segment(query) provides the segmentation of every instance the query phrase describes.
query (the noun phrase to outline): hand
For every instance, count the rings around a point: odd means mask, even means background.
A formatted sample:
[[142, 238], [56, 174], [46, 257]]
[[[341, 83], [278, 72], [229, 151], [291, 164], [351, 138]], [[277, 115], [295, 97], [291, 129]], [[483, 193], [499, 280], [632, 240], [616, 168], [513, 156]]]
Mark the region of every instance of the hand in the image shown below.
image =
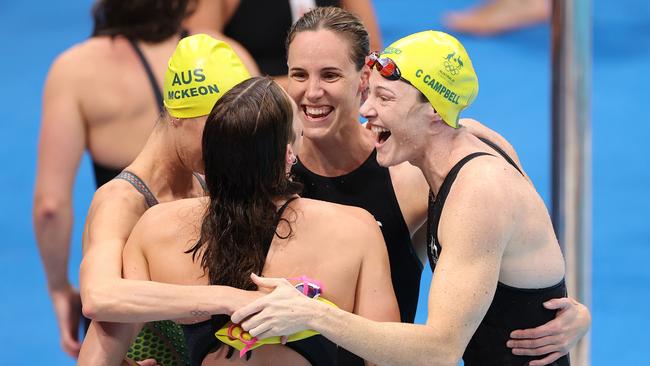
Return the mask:
[[50, 292], [59, 329], [61, 346], [65, 353], [77, 359], [81, 346], [78, 335], [81, 312], [81, 300], [78, 290], [69, 285], [62, 289], [52, 290]]
[[507, 346], [512, 349], [513, 354], [518, 355], [538, 356], [547, 355], [543, 358], [529, 362], [529, 366], [540, 366], [548, 364], [567, 354], [586, 333], [590, 327], [591, 317], [588, 308], [571, 298], [551, 299], [543, 304], [545, 308], [552, 310], [558, 310], [555, 319], [541, 326], [531, 329], [513, 331], [510, 335], [511, 339], [507, 342]]
[[146, 360], [139, 361], [136, 363], [140, 366], [160, 366], [155, 359], [144, 359]]
[[312, 315], [310, 313], [318, 303], [314, 300], [305, 296], [297, 290], [285, 279], [261, 278], [252, 273], [251, 278], [260, 288], [274, 289], [271, 293], [245, 306], [234, 313], [231, 318], [234, 323], [238, 323], [253, 336], [262, 339], [274, 336], [280, 336], [289, 335], [307, 329], [307, 324]]
[[141, 361], [137, 361], [137, 362], [129, 358], [125, 358], [123, 361], [122, 366], [160, 366], [155, 359], [146, 359]]

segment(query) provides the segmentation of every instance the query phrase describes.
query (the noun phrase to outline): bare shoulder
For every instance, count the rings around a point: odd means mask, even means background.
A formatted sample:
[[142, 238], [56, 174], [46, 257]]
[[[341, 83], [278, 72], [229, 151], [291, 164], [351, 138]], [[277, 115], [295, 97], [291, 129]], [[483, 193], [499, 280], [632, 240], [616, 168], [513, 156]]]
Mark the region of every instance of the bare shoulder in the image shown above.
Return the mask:
[[99, 209], [112, 209], [114, 213], [128, 211], [142, 211], [146, 209], [146, 204], [141, 194], [128, 182], [120, 179], [113, 179], [97, 189], [93, 196], [90, 207], [89, 213]]
[[367, 211], [361, 208], [357, 207], [338, 204], [317, 200], [301, 198], [296, 208], [304, 215], [304, 220], [303, 224], [315, 230], [327, 230], [331, 234], [339, 233], [349, 238], [353, 237], [360, 240], [367, 240], [381, 236], [379, 226], [375, 218]]
[[[475, 158], [468, 162], [460, 171], [445, 204], [445, 211], [451, 211], [458, 209], [477, 214], [485, 213], [489, 215], [495, 211], [504, 210], [510, 207], [514, 208], [519, 201], [520, 193], [529, 186], [528, 182], [522, 178], [520, 174], [501, 158], [487, 155]], [[466, 213], [458, 213], [462, 216]]]
[[159, 228], [160, 233], [166, 231], [175, 232], [179, 230], [186, 230], [188, 225], [194, 226], [201, 221], [207, 207], [209, 200], [207, 197], [198, 197], [196, 198], [189, 198], [157, 204], [146, 211], [138, 223], [139, 227], [141, 225], [153, 228]]
[[521, 168], [522, 168], [517, 154], [513, 146], [501, 135], [497, 132], [485, 126], [475, 119], [467, 118], [460, 119], [460, 124], [466, 128], [472, 134], [477, 137], [481, 137], [490, 140], [506, 152], [516, 163]]

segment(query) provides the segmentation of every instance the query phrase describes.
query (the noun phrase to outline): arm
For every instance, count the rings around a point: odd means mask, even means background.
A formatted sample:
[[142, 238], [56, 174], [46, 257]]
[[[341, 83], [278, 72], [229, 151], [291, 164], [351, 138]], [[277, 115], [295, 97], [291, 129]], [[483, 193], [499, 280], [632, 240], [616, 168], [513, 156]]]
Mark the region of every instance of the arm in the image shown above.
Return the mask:
[[[83, 343], [79, 357], [78, 365], [99, 365], [104, 366], [117, 365], [121, 365], [130, 345], [137, 335], [143, 324], [99, 322], [93, 321]], [[141, 237], [134, 229], [134, 234], [125, 246], [123, 253], [124, 265], [124, 278], [130, 279], [146, 281], [150, 280], [148, 265], [140, 246], [139, 239]]]
[[69, 54], [63, 54], [53, 65], [48, 75], [44, 90], [42, 120], [40, 135], [33, 212], [34, 229], [37, 243], [46, 274], [48, 288], [53, 304], [60, 332], [61, 343], [65, 352], [71, 356], [76, 357], [80, 347], [77, 334], [81, 308], [81, 304], [78, 291], [71, 286], [68, 277], [68, 264], [72, 223], [72, 190], [76, 173], [85, 145], [85, 137], [84, 124], [70, 79], [72, 66]]
[[370, 51], [381, 50], [382, 48], [382, 39], [380, 30], [371, 0], [343, 0], [341, 3], [344, 9], [358, 16], [364, 24], [369, 34], [370, 40]]
[[[133, 201], [141, 200], [136, 191], [131, 192], [135, 197], [124, 197], [124, 192], [117, 194], [111, 191], [116, 186], [107, 184], [97, 191], [89, 212], [84, 233], [84, 254], [80, 271], [80, 280], [84, 314], [93, 320], [119, 322], [146, 322], [159, 320], [196, 317], [196, 314], [229, 314], [243, 304], [247, 303], [258, 295], [226, 286], [185, 286], [122, 278], [122, 251], [131, 230], [139, 218], [138, 208], [133, 206]], [[146, 217], [158, 210], [158, 206], [147, 211]]]
[[[370, 361], [385, 365], [456, 365], [472, 335], [489, 307], [497, 285], [501, 258], [512, 224], [507, 218], [512, 217], [505, 207], [499, 210], [504, 214], [494, 218], [493, 208], [505, 199], [503, 195], [486, 183], [480, 187], [473, 187], [475, 192], [460, 192], [454, 196], [450, 195], [442, 221], [441, 238], [446, 244], [438, 263], [429, 296], [429, 314], [436, 316], [429, 318], [426, 325], [375, 322], [338, 309], [329, 308], [312, 300], [298, 297], [288, 292], [285, 284], [280, 281], [271, 284], [278, 286], [275, 292], [232, 314], [236, 323], [250, 314], [257, 314], [243, 324], [244, 329], [251, 329], [251, 335], [259, 334], [255, 327], [267, 321], [272, 325], [268, 335], [286, 334], [283, 328], [287, 327], [292, 332], [308, 328], [315, 329], [336, 343]], [[450, 222], [444, 221], [444, 217], [454, 217]], [[274, 296], [279, 288], [281, 296]]]

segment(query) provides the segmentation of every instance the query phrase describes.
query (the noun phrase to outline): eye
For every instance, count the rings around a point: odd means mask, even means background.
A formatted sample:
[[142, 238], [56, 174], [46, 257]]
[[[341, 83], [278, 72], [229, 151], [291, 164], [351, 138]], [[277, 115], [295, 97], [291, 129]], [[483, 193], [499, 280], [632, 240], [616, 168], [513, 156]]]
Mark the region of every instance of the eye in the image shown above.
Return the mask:
[[340, 77], [340, 75], [336, 73], [332, 72], [327, 72], [322, 75], [322, 78], [326, 81], [330, 82], [338, 80]]
[[389, 97], [384, 95], [379, 95], [378, 98], [383, 102], [387, 102], [391, 100], [392, 98]]
[[307, 75], [305, 72], [299, 71], [292, 71], [289, 76], [293, 79], [297, 81], [304, 81], [307, 79]]

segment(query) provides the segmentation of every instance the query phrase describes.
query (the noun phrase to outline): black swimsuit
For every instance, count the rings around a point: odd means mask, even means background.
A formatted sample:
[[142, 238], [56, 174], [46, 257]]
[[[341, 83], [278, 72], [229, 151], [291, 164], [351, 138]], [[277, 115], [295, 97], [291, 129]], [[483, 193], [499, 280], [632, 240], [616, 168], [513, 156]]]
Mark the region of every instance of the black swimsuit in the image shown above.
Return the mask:
[[315, 174], [305, 167], [299, 159], [297, 164], [293, 166], [292, 172], [297, 180], [305, 184], [301, 197], [320, 200], [363, 208], [372, 214], [378, 222], [386, 244], [390, 263], [392, 282], [400, 311], [401, 321], [410, 323], [414, 321], [418, 301], [420, 280], [423, 266], [415, 253], [411, 241], [410, 234], [397, 200], [388, 168], [383, 167], [378, 164], [376, 158], [376, 149], [370, 155], [363, 164], [353, 171], [345, 175], [336, 177], [326, 177]]
[[[561, 282], [548, 288], [534, 289], [515, 288], [499, 282], [491, 304], [487, 312], [470, 341], [463, 355], [464, 364], [468, 366], [481, 365], [495, 366], [512, 365], [524, 365], [533, 360], [545, 357], [539, 356], [534, 357], [513, 355], [511, 350], [506, 345], [512, 331], [516, 329], [524, 329], [536, 327], [554, 319], [556, 311], [545, 309], [542, 305], [545, 301], [566, 296], [566, 287], [563, 279]], [[467, 162], [479, 156], [492, 155], [484, 152], [478, 152], [466, 156], [454, 166], [445, 178], [436, 199], [430, 193], [428, 238], [429, 240], [427, 250], [431, 267], [435, 276], [435, 268], [442, 249], [441, 244], [438, 239], [438, 226], [446, 198], [459, 171]], [[523, 175], [522, 171], [504, 151], [488, 140], [480, 139], [495, 150]], [[550, 364], [560, 366], [570, 365], [568, 356], [564, 356]]]
[[[230, 316], [224, 315], [214, 315], [211, 319], [194, 324], [185, 324], [181, 325], [185, 338], [186, 345], [188, 350], [191, 366], [200, 365], [207, 354], [211, 353], [219, 349], [224, 344], [218, 340], [214, 334], [218, 330], [229, 321]], [[317, 335], [295, 342], [288, 342], [285, 346], [292, 349], [303, 357], [314, 366], [327, 366], [340, 364], [337, 360], [337, 346], [333, 343], [321, 335]], [[288, 200], [282, 205], [278, 211], [278, 217], [279, 219], [288, 205], [295, 197]], [[231, 347], [226, 357], [229, 358], [233, 356], [233, 351]], [[273, 238], [270, 238], [267, 246], [269, 249]], [[250, 357], [251, 351], [249, 351], [246, 357]]]

